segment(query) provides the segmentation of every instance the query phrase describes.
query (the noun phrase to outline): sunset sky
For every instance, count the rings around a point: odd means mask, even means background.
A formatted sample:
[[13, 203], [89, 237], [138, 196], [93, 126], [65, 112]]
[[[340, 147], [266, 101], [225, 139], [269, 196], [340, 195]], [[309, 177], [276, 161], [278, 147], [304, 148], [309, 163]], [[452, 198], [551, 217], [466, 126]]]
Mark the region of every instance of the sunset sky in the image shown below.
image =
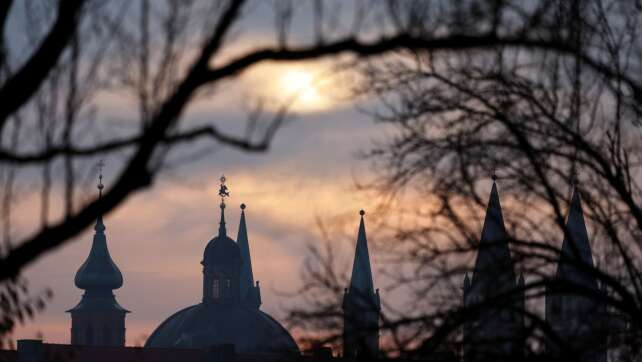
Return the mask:
[[[245, 202], [255, 277], [262, 282], [263, 309], [278, 316], [281, 304], [294, 302], [275, 295], [274, 290], [294, 291], [299, 283], [298, 275], [305, 253], [306, 243], [319, 241], [316, 217], [330, 222], [334, 219], [352, 217], [355, 237], [358, 223], [358, 210], [375, 205], [366, 195], [355, 192], [354, 181], [367, 173], [367, 164], [354, 158], [355, 152], [365, 150], [378, 132], [369, 117], [342, 104], [300, 114], [296, 121], [279, 132], [269, 153], [251, 155], [223, 148], [194, 163], [182, 166], [163, 177], [150, 189], [128, 200], [124, 206], [106, 217], [108, 243], [112, 257], [120, 268], [125, 278], [124, 286], [116, 292], [119, 302], [132, 312], [127, 319], [128, 344], [137, 343], [173, 311], [199, 301], [202, 286], [200, 262], [205, 245], [216, 233], [219, 214], [217, 191], [219, 175], [225, 174], [231, 193], [227, 210], [228, 232], [236, 239], [240, 203]], [[68, 342], [70, 317], [64, 312], [80, 300], [82, 292], [73, 285], [74, 274], [89, 252], [93, 230], [87, 230], [81, 237], [44, 258], [28, 269], [26, 276], [34, 292], [49, 286], [56, 295], [45, 312], [15, 333], [15, 338], [30, 338], [41, 332], [45, 339], [52, 342]], [[111, 160], [105, 168], [104, 182], [109, 185], [111, 173]], [[285, 80], [277, 79], [274, 87]]]
[[[225, 84], [226, 90], [194, 102], [185, 117], [186, 123], [214, 121], [224, 129], [240, 130], [247, 115], [247, 99], [266, 99], [269, 107], [291, 99], [296, 119], [278, 133], [269, 152], [261, 154], [248, 154], [224, 147], [211, 149], [195, 161], [176, 161], [151, 188], [131, 198], [120, 208], [105, 218], [110, 253], [124, 275], [124, 286], [116, 292], [118, 303], [133, 312], [127, 316], [127, 345], [139, 345], [167, 317], [179, 309], [200, 302], [202, 283], [201, 258], [205, 245], [216, 233], [219, 216], [218, 179], [224, 173], [231, 191], [226, 215], [229, 235], [236, 239], [240, 204], [245, 202], [255, 280], [261, 280], [263, 309], [279, 319], [287, 306], [300, 301], [296, 298], [284, 297], [278, 293], [295, 291], [300, 284], [299, 276], [308, 243], [321, 243], [317, 220], [340, 225], [341, 230], [353, 235], [352, 242], [343, 239], [335, 241], [347, 260], [351, 260], [357, 231], [359, 209], [373, 210], [377, 200], [355, 190], [355, 181], [366, 181], [371, 176], [368, 162], [355, 158], [357, 152], [367, 150], [375, 139], [381, 139], [387, 133], [369, 117], [355, 108], [356, 103], [349, 99], [344, 74], [335, 74], [330, 62], [324, 60], [312, 63], [266, 64], [252, 69], [241, 77]], [[14, 340], [42, 336], [47, 342], [68, 343], [70, 336], [70, 316], [64, 312], [80, 301], [82, 292], [73, 285], [74, 274], [88, 255], [93, 233], [90, 228], [72, 242], [44, 257], [28, 268], [25, 274], [34, 295], [50, 287], [55, 296], [44, 312], [15, 331]], [[272, 25], [257, 15], [257, 9], [247, 15], [243, 35], [229, 45], [231, 54], [264, 42], [264, 32]], [[100, 113], [106, 118], [135, 118], [136, 106], [127, 95], [110, 93], [99, 96]], [[17, 233], [27, 233], [39, 213], [36, 199], [24, 201], [16, 208], [14, 226]], [[104, 172], [104, 182], [107, 188], [124, 161], [117, 157], [109, 157]], [[298, 30], [310, 28], [295, 21], [293, 35], [300, 37]], [[95, 186], [88, 184], [86, 194], [96, 193]], [[376, 251], [372, 252], [373, 263], [377, 262]], [[375, 240], [378, 236], [370, 232], [369, 239]]]

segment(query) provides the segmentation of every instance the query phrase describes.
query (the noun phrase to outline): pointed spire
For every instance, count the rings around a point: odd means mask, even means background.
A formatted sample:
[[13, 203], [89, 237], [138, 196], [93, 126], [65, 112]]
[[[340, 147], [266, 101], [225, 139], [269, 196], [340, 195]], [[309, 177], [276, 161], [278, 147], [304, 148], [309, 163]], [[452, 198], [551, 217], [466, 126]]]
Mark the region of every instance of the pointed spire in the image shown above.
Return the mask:
[[241, 300], [247, 302], [252, 305], [257, 305], [255, 288], [259, 288], [257, 283], [255, 287], [254, 281], [249, 246], [249, 241], [247, 231], [245, 212], [246, 207], [245, 203], [240, 205], [241, 210], [241, 214], [237, 238], [237, 243], [239, 247], [241, 256], [240, 285], [240, 290]]
[[360, 209], [360, 215], [361, 215], [355, 254], [351, 278], [350, 291], [357, 290], [362, 293], [374, 293], [373, 280], [369, 255], [366, 234], [364, 219], [365, 211]]
[[220, 213], [220, 218], [218, 235], [219, 237], [223, 237], [227, 235], [226, 232], [225, 219], [224, 212], [226, 205], [222, 202], [221, 201], [220, 208], [221, 212]]
[[586, 226], [583, 214], [580, 191], [576, 184], [573, 189], [569, 210], [565, 227], [565, 233], [561, 251], [557, 274], [561, 277], [590, 286], [597, 288], [597, 282], [595, 278], [587, 273], [581, 271], [582, 268], [578, 266], [578, 262], [590, 267], [594, 267], [593, 259]]
[[[81, 266], [77, 272], [75, 278], [75, 284], [78, 288], [93, 292], [105, 292], [120, 288], [123, 282], [122, 274], [110, 256], [104, 231], [105, 228], [101, 212], [98, 217], [94, 228], [96, 232], [94, 236], [90, 252], [86, 260]], [[102, 196], [102, 190], [104, 186], [102, 183], [102, 168], [105, 162], [99, 161], [99, 182], [97, 187], [99, 191], [99, 200]]]
[[492, 180], [493, 181], [478, 249], [471, 285], [477, 284], [479, 280], [485, 279], [486, 288], [490, 288], [493, 283], [493, 279], [499, 276], [503, 276], [508, 280], [510, 277], [510, 284], [514, 285], [515, 279], [515, 275], [508, 242], [510, 240], [505, 228], [502, 210], [500, 202], [495, 173], [493, 172]]

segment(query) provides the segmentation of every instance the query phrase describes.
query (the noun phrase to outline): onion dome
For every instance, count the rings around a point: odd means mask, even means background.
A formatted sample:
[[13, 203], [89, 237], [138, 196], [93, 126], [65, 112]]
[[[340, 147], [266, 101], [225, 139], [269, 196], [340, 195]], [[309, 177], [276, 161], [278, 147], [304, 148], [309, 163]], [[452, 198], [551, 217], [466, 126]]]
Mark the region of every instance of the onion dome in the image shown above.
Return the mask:
[[[77, 287], [89, 291], [109, 291], [120, 288], [123, 284], [123, 278], [121, 272], [112, 259], [108, 249], [102, 215], [99, 215], [94, 228], [95, 232], [90, 252], [87, 258], [76, 273], [74, 282]], [[99, 199], [102, 195], [103, 186], [102, 181], [102, 175], [100, 175], [100, 181], [98, 186], [99, 192]]]
[[90, 252], [86, 260], [81, 266], [77, 272], [75, 278], [75, 284], [78, 288], [86, 290], [112, 290], [120, 288], [123, 283], [123, 278], [119, 269], [113, 261], [110, 256], [106, 241], [106, 237], [104, 233], [105, 227], [102, 220], [102, 216], [98, 217], [95, 227], [95, 234]]

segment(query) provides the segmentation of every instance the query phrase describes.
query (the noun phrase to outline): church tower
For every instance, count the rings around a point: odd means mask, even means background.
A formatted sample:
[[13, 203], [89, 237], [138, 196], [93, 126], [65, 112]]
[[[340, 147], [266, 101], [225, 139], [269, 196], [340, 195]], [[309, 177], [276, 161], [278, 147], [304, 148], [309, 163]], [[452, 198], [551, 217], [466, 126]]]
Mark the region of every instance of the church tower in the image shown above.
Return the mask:
[[240, 295], [242, 303], [248, 306], [259, 309], [261, 303], [261, 297], [260, 293], [259, 282], [254, 283], [248, 237], [245, 213], [246, 205], [241, 203], [241, 214], [237, 238], [237, 243], [240, 249], [241, 255], [240, 288]]
[[369, 357], [373, 358], [379, 355], [379, 324], [380, 304], [379, 291], [374, 289], [364, 221], [365, 212], [360, 210], [361, 216], [351, 277], [350, 286], [345, 292], [343, 300], [343, 319], [344, 323], [343, 338], [343, 358]]
[[[604, 304], [598, 302], [598, 298], [573, 294], [563, 290], [563, 285], [588, 289], [599, 295], [603, 290], [599, 288], [596, 276], [589, 271], [594, 268], [593, 258], [582, 209], [580, 191], [574, 186], [565, 228], [565, 233], [556, 272], [551, 284], [546, 291], [545, 316], [548, 323], [566, 345], [567, 350], [574, 355], [581, 354], [579, 360], [589, 362], [607, 362], [607, 356], [605, 323], [606, 309]], [[547, 345], [547, 352], [553, 355], [560, 355], [561, 351], [560, 346], [550, 341]]]
[[236, 242], [227, 236], [227, 233], [224, 213], [226, 206], [224, 198], [230, 196], [225, 182], [226, 178], [222, 175], [219, 196], [221, 197], [220, 210], [220, 218], [218, 235], [209, 242], [205, 249], [202, 263], [203, 267], [203, 303], [206, 305], [231, 306], [235, 306], [239, 305], [241, 301], [240, 292], [241, 283], [239, 283], [242, 263], [240, 249]]
[[[121, 272], [111, 258], [108, 249], [102, 215], [99, 215], [94, 228], [95, 234], [89, 255], [77, 272], [75, 278], [75, 285], [79, 288], [85, 290], [81, 300], [75, 307], [67, 311], [71, 316], [72, 321], [71, 334], [71, 344], [76, 345], [99, 346], [125, 346], [125, 315], [129, 312], [118, 304], [112, 291], [121, 287], [123, 283], [123, 278]], [[102, 172], [99, 177], [99, 199], [102, 195]]]
[[[463, 286], [463, 305], [472, 312], [464, 324], [463, 333], [464, 362], [482, 361], [520, 360], [523, 354], [524, 344], [523, 327], [523, 313], [518, 312], [524, 305], [524, 294], [512, 292], [524, 285], [523, 275], [517, 281], [509, 246], [509, 237], [505, 229], [495, 175], [494, 177], [472, 276], [465, 275]], [[505, 298], [499, 298], [500, 295], [509, 295]]]

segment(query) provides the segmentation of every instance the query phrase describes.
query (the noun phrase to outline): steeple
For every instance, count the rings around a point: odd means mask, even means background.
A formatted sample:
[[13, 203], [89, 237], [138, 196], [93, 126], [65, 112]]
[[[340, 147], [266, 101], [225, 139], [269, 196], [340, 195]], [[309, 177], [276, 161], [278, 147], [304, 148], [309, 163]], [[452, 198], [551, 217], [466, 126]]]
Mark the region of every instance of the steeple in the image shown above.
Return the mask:
[[577, 186], [574, 185], [565, 228], [565, 234], [561, 250], [560, 261], [558, 265], [557, 274], [558, 278], [562, 278], [588, 286], [597, 289], [597, 282], [595, 278], [588, 273], [582, 271], [581, 264], [590, 268], [594, 267], [592, 254], [582, 208], [580, 192]]
[[[103, 220], [101, 212], [97, 218], [94, 228], [95, 232], [90, 252], [87, 258], [76, 273], [74, 282], [77, 287], [86, 291], [80, 302], [73, 308], [67, 311], [72, 315], [72, 330], [71, 343], [77, 345], [124, 346], [125, 342], [125, 314], [129, 312], [118, 304], [112, 291], [121, 287], [123, 283], [123, 278], [119, 269], [111, 258], [107, 245]], [[99, 162], [100, 172], [98, 188], [99, 192], [99, 201], [102, 197], [102, 168], [104, 164]]]
[[246, 206], [245, 204], [240, 204], [241, 214], [237, 238], [237, 243], [239, 247], [241, 255], [240, 287], [241, 300], [248, 305], [258, 308], [261, 304], [260, 295], [260, 291], [258, 283], [254, 284], [254, 280], [252, 268], [251, 257], [249, 247], [249, 241], [247, 231], [245, 212]]
[[493, 181], [478, 249], [471, 285], [474, 287], [483, 279], [483, 284], [488, 284], [481, 289], [495, 288], [491, 285], [496, 283], [496, 276], [501, 275], [514, 284], [515, 276], [508, 242], [510, 240], [505, 228], [496, 180], [496, 176], [493, 174]]
[[[554, 283], [546, 287], [545, 317], [547, 322], [560, 338], [566, 342], [567, 346], [580, 353], [579, 360], [607, 362], [607, 343], [606, 345], [609, 321], [606, 304], [597, 298], [587, 297], [583, 294], [574, 292], [574, 287], [581, 287], [593, 290], [597, 294], [601, 293], [596, 277], [589, 270], [594, 267], [592, 254], [582, 208], [581, 193], [573, 174], [572, 192], [556, 274], [552, 281], [559, 281], [563, 283]], [[562, 354], [556, 341], [547, 341], [546, 349], [549, 354], [558, 357]]]
[[[466, 307], [471, 306], [474, 314], [463, 324], [464, 362], [470, 362], [505, 359], [510, 360], [521, 360], [523, 349], [523, 315], [520, 311], [523, 306], [522, 295], [511, 296], [511, 293], [518, 287], [509, 247], [510, 238], [505, 228], [495, 174], [493, 173], [491, 190], [479, 243], [476, 245], [477, 253], [472, 279], [466, 274], [464, 278], [463, 303]], [[500, 295], [507, 296], [489, 303], [485, 302]], [[498, 341], [493, 343], [487, 341]]]
[[374, 293], [373, 279], [372, 275], [365, 228], [364, 219], [365, 212], [361, 209], [360, 213], [361, 217], [359, 226], [355, 254], [351, 276], [350, 291], [358, 291], [363, 294], [369, 293]]
[[[111, 294], [111, 290], [117, 289], [121, 287], [123, 283], [123, 278], [119, 269], [111, 258], [107, 245], [107, 241], [104, 231], [106, 229], [103, 222], [102, 211], [97, 218], [94, 228], [95, 232], [90, 252], [87, 258], [76, 273], [75, 280], [75, 284], [78, 288], [86, 290], [88, 294], [94, 294], [98, 293], [103, 294], [107, 293]], [[99, 183], [97, 187], [99, 191], [99, 201], [102, 197], [102, 190], [104, 186], [102, 183], [102, 171], [99, 177]]]
[[379, 291], [373, 288], [373, 280], [368, 249], [364, 219], [365, 212], [360, 210], [360, 219], [354, 260], [349, 288], [345, 290], [343, 301], [343, 319], [344, 323], [343, 340], [343, 350], [345, 358], [354, 358], [358, 357], [369, 358], [377, 357], [379, 353], [379, 332], [378, 328], [380, 307]]

